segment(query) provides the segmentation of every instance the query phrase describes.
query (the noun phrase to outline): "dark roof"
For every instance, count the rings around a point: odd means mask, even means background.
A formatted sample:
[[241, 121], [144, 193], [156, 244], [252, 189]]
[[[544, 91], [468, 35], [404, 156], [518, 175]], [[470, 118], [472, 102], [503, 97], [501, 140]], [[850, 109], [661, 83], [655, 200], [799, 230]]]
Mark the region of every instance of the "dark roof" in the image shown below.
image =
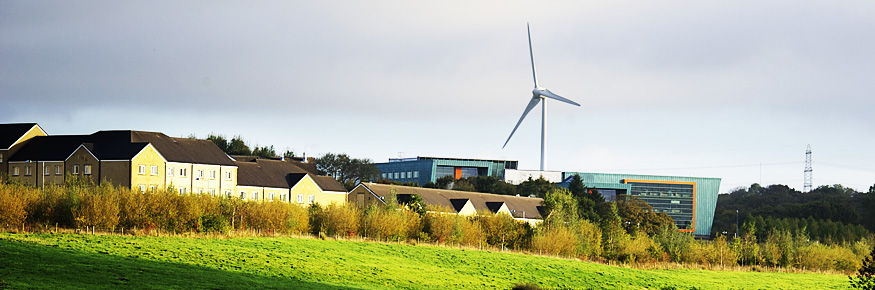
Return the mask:
[[[236, 159], [241, 156], [235, 156], [237, 167], [238, 185], [251, 186], [259, 186], [279, 188], [291, 188], [307, 175], [324, 191], [333, 191], [346, 192], [346, 188], [332, 177], [328, 176], [317, 176], [291, 163], [280, 160], [267, 159], [263, 158], [244, 158]], [[254, 160], [252, 161], [242, 161], [240, 160]]]
[[531, 218], [540, 219], [542, 215], [543, 207], [541, 206], [542, 198], [534, 198], [471, 192], [437, 189], [391, 185], [383, 184], [368, 183], [359, 185], [366, 187], [375, 194], [383, 198], [394, 188], [399, 200], [409, 200], [409, 197], [401, 197], [405, 195], [419, 194], [425, 204], [435, 209], [440, 207], [447, 208], [452, 208], [458, 211], [462, 206], [455, 206], [458, 202], [452, 200], [462, 200], [460, 205], [464, 205], [464, 200], [470, 200], [475, 208], [478, 212], [485, 211], [495, 212], [501, 206], [495, 207], [496, 203], [504, 203], [512, 213], [513, 217], [523, 217], [523, 212], [525, 212], [525, 218]]
[[17, 141], [27, 133], [31, 129], [35, 126], [39, 126], [35, 123], [13, 123], [9, 124], [0, 124], [0, 149], [9, 149]]
[[303, 158], [299, 157], [284, 158], [278, 157], [266, 157], [247, 155], [229, 155], [236, 161], [251, 162], [255, 162], [255, 160], [260, 159], [268, 160], [283, 161], [290, 163], [304, 170], [313, 175], [317, 175], [319, 174], [316, 167], [315, 158], [311, 157], [307, 158], [307, 162], [302, 162]]
[[38, 136], [27, 140], [17, 152], [9, 158], [9, 161], [64, 161], [79, 147], [88, 136], [86, 135], [60, 135], [56, 136]]
[[338, 181], [333, 177], [329, 176], [325, 176], [311, 175], [311, 177], [318, 186], [324, 191], [347, 192], [346, 188]]
[[[211, 141], [205, 140], [171, 137], [159, 132], [153, 132], [124, 130], [122, 131], [100, 131], [91, 135], [94, 143], [106, 144], [113, 146], [122, 146], [120, 144], [151, 143], [155, 148], [167, 161], [172, 162], [235, 166], [235, 162]], [[123, 148], [122, 150], [133, 150]]]
[[239, 161], [235, 162], [238, 168], [237, 172], [238, 178], [238, 185], [271, 187], [278, 188], [290, 188], [299, 182], [307, 172], [289, 163], [281, 161], [265, 159], [255, 159], [255, 162], [251, 162]]

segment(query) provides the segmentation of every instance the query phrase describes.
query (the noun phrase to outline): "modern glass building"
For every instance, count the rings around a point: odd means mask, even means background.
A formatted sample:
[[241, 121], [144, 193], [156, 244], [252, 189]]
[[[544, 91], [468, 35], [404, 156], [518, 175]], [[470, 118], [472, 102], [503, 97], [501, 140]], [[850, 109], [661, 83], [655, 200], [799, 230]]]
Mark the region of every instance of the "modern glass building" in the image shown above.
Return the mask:
[[472, 176], [495, 176], [504, 180], [504, 169], [517, 169], [518, 161], [501, 160], [465, 159], [449, 158], [427, 157], [417, 157], [415, 158], [391, 159], [385, 163], [376, 163], [377, 168], [381, 171], [380, 179], [403, 182], [415, 182], [421, 185], [431, 182], [436, 182], [437, 179], [444, 176], [452, 176], [456, 179], [464, 178]]
[[563, 186], [567, 186], [573, 176], [578, 174], [586, 187], [595, 188], [608, 200], [615, 199], [616, 195], [624, 194], [637, 197], [652, 206], [654, 211], [667, 213], [682, 231], [691, 232], [698, 236], [710, 236], [721, 178], [713, 178], [644, 175], [571, 172], [563, 172]]

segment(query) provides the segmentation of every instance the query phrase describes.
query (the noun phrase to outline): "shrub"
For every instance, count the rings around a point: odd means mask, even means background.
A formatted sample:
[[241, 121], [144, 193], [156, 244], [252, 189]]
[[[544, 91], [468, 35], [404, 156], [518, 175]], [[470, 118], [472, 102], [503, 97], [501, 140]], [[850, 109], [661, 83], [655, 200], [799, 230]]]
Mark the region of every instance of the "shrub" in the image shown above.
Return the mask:
[[577, 244], [577, 238], [574, 233], [570, 229], [563, 227], [546, 227], [538, 230], [532, 240], [532, 250], [542, 254], [557, 256], [567, 256], [572, 257], [576, 256]]
[[857, 277], [849, 276], [851, 287], [859, 289], [865, 289], [870, 290], [875, 289], [875, 248], [874, 246], [869, 255], [862, 260], [861, 266], [857, 270]]
[[323, 207], [317, 204], [313, 204], [309, 209], [311, 230], [316, 236], [322, 233], [329, 236], [354, 236], [358, 232], [360, 223], [360, 217], [358, 208], [350, 204], [339, 206], [332, 203], [327, 206]]
[[10, 185], [0, 187], [0, 226], [5, 227], [10, 227], [14, 228], [22, 224], [27, 217], [27, 213], [26, 208], [29, 194], [32, 195], [32, 192], [27, 192], [23, 186], [14, 186]]

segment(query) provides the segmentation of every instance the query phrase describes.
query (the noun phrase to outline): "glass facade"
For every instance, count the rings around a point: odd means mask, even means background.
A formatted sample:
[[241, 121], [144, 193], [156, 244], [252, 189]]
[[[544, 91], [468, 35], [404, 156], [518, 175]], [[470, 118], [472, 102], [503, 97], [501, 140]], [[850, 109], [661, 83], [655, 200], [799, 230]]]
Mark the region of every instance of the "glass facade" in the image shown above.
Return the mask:
[[676, 225], [681, 229], [686, 229], [692, 224], [694, 215], [694, 206], [695, 184], [689, 183], [667, 183], [645, 182], [626, 182], [631, 185], [630, 195], [635, 196], [651, 205], [655, 212], [663, 212], [672, 217]]
[[436, 179], [439, 178], [446, 176], [454, 176], [455, 172], [455, 168], [452, 166], [436, 166], [436, 170], [435, 177]]

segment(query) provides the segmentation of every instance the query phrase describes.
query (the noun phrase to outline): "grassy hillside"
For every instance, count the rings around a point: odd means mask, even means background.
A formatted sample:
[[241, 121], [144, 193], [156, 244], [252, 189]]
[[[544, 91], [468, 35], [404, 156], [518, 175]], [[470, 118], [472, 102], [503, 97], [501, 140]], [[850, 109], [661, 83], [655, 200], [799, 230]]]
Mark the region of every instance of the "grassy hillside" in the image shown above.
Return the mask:
[[519, 283], [536, 283], [549, 288], [602, 289], [846, 289], [847, 277], [840, 275], [706, 271], [692, 270], [639, 270], [567, 260], [517, 254], [442, 248], [438, 247], [290, 238], [252, 238], [206, 239], [167, 237], [97, 236], [69, 234], [12, 234], [2, 233], [0, 239], [0, 284], [14, 289], [97, 288], [199, 288], [222, 289], [256, 288], [363, 289], [401, 288], [408, 289], [508, 289]]

